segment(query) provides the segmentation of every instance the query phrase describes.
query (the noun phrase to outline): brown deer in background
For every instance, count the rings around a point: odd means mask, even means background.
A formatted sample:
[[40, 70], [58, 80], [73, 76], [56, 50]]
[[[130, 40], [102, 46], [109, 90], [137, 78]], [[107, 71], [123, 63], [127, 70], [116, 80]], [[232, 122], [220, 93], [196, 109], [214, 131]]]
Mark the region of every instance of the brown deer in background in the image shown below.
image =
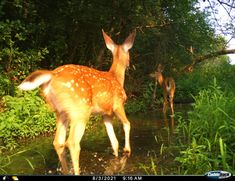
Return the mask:
[[162, 73], [163, 71], [163, 66], [160, 64], [159, 63], [157, 70], [154, 75], [155, 81], [155, 86], [153, 96], [154, 100], [156, 97], [156, 89], [158, 84], [162, 87], [163, 91], [163, 96], [164, 100], [163, 105], [163, 110], [164, 116], [166, 116], [167, 108], [168, 108], [168, 104], [170, 104], [171, 112], [173, 116], [174, 114], [174, 95], [176, 86], [175, 83], [174, 79], [171, 77], [165, 77], [165, 79]]
[[[47, 70], [38, 70], [32, 73], [19, 85], [19, 89], [24, 90], [32, 90], [40, 86], [43, 95], [46, 101], [53, 109], [56, 114], [56, 132], [53, 144], [60, 160], [62, 168], [62, 171], [65, 175], [69, 173], [65, 152], [65, 148], [68, 147], [72, 161], [73, 169], [74, 174], [80, 174], [79, 160], [81, 147], [80, 146], [80, 142], [84, 133], [86, 124], [92, 112], [104, 115], [104, 123], [116, 158], [118, 155], [119, 144], [113, 129], [112, 120], [112, 116], [115, 115], [122, 121], [125, 135], [125, 143], [124, 152], [131, 153], [130, 140], [130, 123], [126, 116], [124, 108], [124, 103], [127, 97], [123, 87], [126, 69], [129, 65], [129, 49], [132, 48], [135, 37], [135, 31], [128, 36], [122, 45], [115, 44], [109, 36], [103, 31], [104, 38], [107, 48], [113, 53], [113, 62], [109, 72], [101, 71], [84, 66], [70, 64], [61, 66], [51, 71]], [[69, 126], [70, 125], [68, 138], [66, 138], [66, 133]]]

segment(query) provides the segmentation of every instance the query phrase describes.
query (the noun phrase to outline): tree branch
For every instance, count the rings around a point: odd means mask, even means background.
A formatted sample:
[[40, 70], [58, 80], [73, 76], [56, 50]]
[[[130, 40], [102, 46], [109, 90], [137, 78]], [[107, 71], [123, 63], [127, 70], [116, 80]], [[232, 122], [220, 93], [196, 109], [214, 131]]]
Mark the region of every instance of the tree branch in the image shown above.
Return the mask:
[[223, 4], [231, 8], [235, 8], [235, 6], [233, 6], [234, 1], [232, 1], [232, 4], [226, 3], [227, 2], [223, 2], [220, 0], [217, 1], [222, 5]]
[[193, 60], [194, 64], [202, 62], [202, 61], [207, 59], [216, 57], [222, 55], [231, 54], [235, 54], [235, 49], [226, 50], [224, 49], [216, 52], [214, 52], [206, 55], [195, 57]]
[[230, 54], [235, 54], [235, 49], [230, 49], [228, 50], [225, 49], [218, 51], [207, 54], [206, 55], [198, 56], [192, 59], [192, 63], [188, 65], [186, 65], [183, 69], [184, 72], [192, 72], [193, 68], [193, 66], [194, 66], [199, 63], [205, 60], [216, 57], [223, 55]]

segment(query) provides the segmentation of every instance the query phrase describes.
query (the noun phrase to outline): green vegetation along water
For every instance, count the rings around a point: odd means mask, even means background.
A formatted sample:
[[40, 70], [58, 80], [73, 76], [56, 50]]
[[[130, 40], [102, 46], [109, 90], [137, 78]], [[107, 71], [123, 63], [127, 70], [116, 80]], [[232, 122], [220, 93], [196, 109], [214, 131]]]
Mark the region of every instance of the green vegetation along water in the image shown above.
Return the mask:
[[[174, 157], [173, 152], [166, 148], [174, 141], [174, 136], [172, 126], [175, 124], [172, 124], [174, 120], [163, 120], [161, 112], [156, 112], [128, 115], [128, 117], [131, 122], [132, 127], [131, 132], [131, 137], [132, 155], [128, 158], [124, 155], [122, 155], [122, 148], [124, 144], [124, 135], [121, 123], [116, 120], [114, 121], [115, 129], [120, 145], [120, 155], [118, 159], [113, 156], [111, 146], [102, 121], [96, 122], [92, 129], [87, 130], [81, 143], [82, 150], [81, 153], [81, 174], [85, 175], [100, 174], [139, 174], [144, 175], [148, 174], [149, 166], [154, 163], [155, 166], [161, 165], [162, 170], [169, 164], [174, 165]], [[57, 156], [54, 150], [52, 142], [53, 142], [53, 136], [46, 137], [42, 136], [22, 144], [22, 146], [13, 153], [6, 154], [4, 158], [1, 158], [4, 165], [1, 167], [0, 174], [28, 174], [30, 175], [61, 174], [58, 168], [60, 167]], [[176, 111], [185, 110], [183, 107], [178, 105], [176, 107]], [[164, 172], [169, 175], [172, 171], [168, 169]]]

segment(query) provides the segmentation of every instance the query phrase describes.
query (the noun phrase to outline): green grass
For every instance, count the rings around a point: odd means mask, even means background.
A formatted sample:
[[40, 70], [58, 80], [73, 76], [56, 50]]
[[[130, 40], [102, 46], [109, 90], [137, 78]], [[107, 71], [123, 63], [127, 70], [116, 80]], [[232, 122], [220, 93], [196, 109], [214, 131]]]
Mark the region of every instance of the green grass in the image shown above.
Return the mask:
[[193, 99], [195, 99], [195, 103], [191, 112], [189, 112], [189, 119], [184, 121], [180, 121], [178, 126], [178, 130], [179, 138], [180, 142], [185, 149], [180, 150], [180, 156], [176, 157], [175, 161], [179, 162], [179, 174], [203, 174], [207, 171], [214, 170], [224, 170], [234, 172], [235, 163], [233, 150], [235, 149], [235, 113], [234, 115], [235, 98], [233, 94], [221, 91], [221, 88], [217, 86], [216, 79], [213, 83], [208, 89], [200, 91], [198, 95]]

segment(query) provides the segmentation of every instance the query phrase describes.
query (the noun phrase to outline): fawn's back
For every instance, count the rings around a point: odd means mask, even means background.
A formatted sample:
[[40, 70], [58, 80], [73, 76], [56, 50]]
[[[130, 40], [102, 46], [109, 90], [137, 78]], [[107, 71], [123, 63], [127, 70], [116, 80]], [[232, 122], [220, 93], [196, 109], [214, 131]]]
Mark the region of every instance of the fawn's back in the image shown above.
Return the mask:
[[[66, 111], [66, 108], [70, 110], [75, 106], [81, 106], [86, 105], [91, 107], [91, 112], [96, 113], [102, 113], [110, 115], [118, 104], [123, 104], [126, 99], [126, 95], [124, 89], [120, 85], [120, 84], [112, 74], [108, 72], [100, 71], [88, 67], [77, 65], [64, 65], [66, 66], [61, 66], [52, 71], [53, 77], [50, 82], [43, 87], [43, 91], [44, 95], [49, 103], [57, 110]], [[63, 105], [63, 107], [59, 106]]]

